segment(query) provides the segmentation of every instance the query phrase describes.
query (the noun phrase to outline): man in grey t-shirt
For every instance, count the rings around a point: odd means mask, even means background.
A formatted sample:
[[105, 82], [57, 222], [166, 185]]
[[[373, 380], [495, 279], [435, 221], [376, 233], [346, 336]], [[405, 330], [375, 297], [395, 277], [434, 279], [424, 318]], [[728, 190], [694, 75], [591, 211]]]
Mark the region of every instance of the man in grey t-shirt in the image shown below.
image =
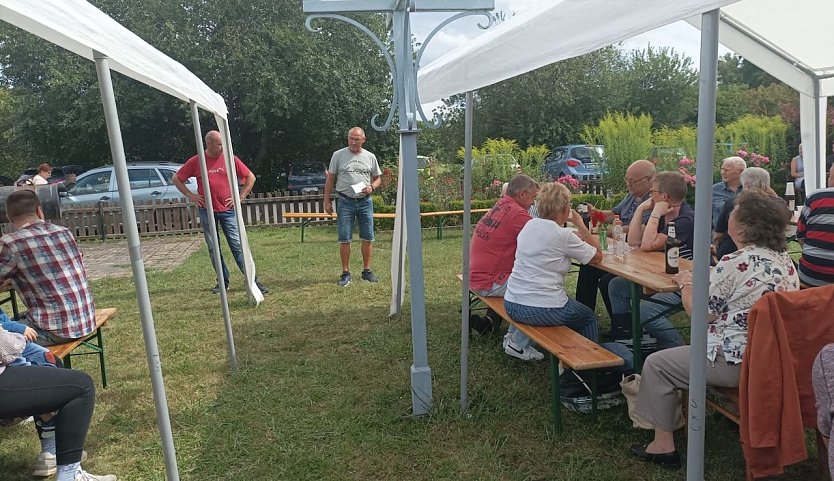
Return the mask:
[[360, 127], [353, 127], [348, 133], [348, 146], [333, 153], [328, 169], [324, 193], [324, 209], [328, 214], [332, 213], [331, 196], [334, 188], [339, 197], [337, 201], [337, 223], [340, 254], [343, 272], [339, 281], [339, 286], [346, 287], [351, 281], [349, 265], [354, 218], [357, 222], [362, 243], [363, 270], [361, 278], [369, 282], [379, 281], [371, 270], [372, 243], [374, 239], [373, 226], [373, 206], [370, 194], [381, 185], [381, 172], [375, 154], [361, 148], [365, 141], [365, 133]]

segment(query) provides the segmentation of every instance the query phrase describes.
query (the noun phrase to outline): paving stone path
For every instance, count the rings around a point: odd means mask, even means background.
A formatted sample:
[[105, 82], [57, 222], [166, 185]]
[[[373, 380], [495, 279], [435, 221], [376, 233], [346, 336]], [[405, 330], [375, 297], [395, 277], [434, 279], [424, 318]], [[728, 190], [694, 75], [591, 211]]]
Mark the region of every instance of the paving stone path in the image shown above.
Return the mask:
[[[102, 242], [86, 241], [78, 244], [83, 254], [89, 279], [93, 280], [108, 277], [127, 277], [132, 276], [127, 240]], [[146, 270], [157, 269], [168, 271], [173, 270], [198, 249], [202, 247], [204, 242], [202, 234], [201, 235], [179, 236], [148, 238], [143, 238], [140, 243]]]

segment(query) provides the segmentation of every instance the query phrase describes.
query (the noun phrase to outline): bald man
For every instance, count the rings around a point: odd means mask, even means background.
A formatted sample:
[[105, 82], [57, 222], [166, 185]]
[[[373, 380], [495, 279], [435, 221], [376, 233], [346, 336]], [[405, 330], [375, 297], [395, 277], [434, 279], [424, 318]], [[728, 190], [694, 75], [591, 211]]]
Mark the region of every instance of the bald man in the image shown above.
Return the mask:
[[[244, 258], [229, 180], [228, 179], [223, 151], [221, 135], [218, 131], [209, 131], [205, 138], [205, 157], [214, 216], [214, 220], [219, 227], [217, 230], [218, 242], [220, 229], [222, 230], [237, 265], [244, 274]], [[195, 155], [187, 160], [174, 176], [172, 180], [177, 189], [198, 206], [198, 212], [210, 256], [213, 251], [213, 242], [204, 195], [204, 188], [200, 170], [199, 157]], [[239, 179], [243, 184], [239, 193], [241, 201], [248, 196], [255, 184], [255, 174], [235, 155], [232, 164]], [[221, 252], [221, 267], [225, 285], [221, 287], [219, 283], [212, 289], [212, 293], [219, 294], [221, 289], [228, 290], [230, 273]], [[191, 177], [196, 177], [198, 193], [191, 192], [184, 183]], [[255, 284], [264, 295], [270, 290], [255, 277]]]
[[352, 127], [348, 133], [348, 146], [333, 153], [326, 175], [326, 182], [324, 192], [324, 209], [328, 214], [332, 213], [331, 194], [335, 190], [338, 195], [337, 204], [337, 222], [338, 238], [342, 271], [338, 284], [342, 287], [348, 287], [352, 278], [349, 267], [354, 221], [358, 224], [363, 262], [362, 281], [377, 283], [378, 279], [371, 269], [372, 244], [374, 240], [372, 192], [381, 185], [381, 171], [376, 156], [362, 147], [366, 139], [364, 131], [359, 127]]
[[[626, 235], [630, 223], [638, 206], [649, 198], [652, 181], [655, 176], [655, 165], [648, 160], [641, 159], [634, 162], [627, 167], [625, 178], [628, 194], [613, 209], [599, 211], [605, 214], [607, 223], [613, 222], [614, 216], [620, 215]], [[615, 276], [590, 265], [582, 265], [579, 270], [576, 289], [576, 300], [590, 308], [596, 310], [597, 290], [601, 291], [606, 308], [610, 317], [611, 311], [610, 300], [608, 294], [608, 284]], [[646, 223], [651, 212], [643, 212], [642, 225]], [[595, 210], [592, 205], [591, 210]]]

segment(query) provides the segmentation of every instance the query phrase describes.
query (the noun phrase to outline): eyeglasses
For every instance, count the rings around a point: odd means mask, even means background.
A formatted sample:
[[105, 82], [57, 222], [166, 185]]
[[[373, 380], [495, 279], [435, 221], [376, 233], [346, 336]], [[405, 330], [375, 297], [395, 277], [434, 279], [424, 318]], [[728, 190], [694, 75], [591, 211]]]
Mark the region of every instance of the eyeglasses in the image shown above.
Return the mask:
[[659, 193], [657, 194], [661, 193], [661, 191], [654, 189], [652, 189], [648, 192], [653, 193]]
[[649, 176], [645, 176], [641, 178], [634, 180], [626, 178], [625, 180], [627, 185], [633, 185], [638, 183], [644, 180], [651, 178], [650, 174]]

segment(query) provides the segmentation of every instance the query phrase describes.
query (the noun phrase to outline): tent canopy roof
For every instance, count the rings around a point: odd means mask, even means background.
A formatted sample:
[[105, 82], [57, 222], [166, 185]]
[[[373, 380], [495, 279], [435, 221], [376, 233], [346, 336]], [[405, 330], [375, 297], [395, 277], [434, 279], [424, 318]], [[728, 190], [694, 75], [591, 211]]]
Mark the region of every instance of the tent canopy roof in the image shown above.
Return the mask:
[[0, 19], [16, 26], [90, 60], [94, 60], [94, 51], [106, 55], [111, 69], [185, 101], [193, 100], [202, 108], [224, 118], [228, 115], [224, 99], [182, 65], [156, 49], [120, 24], [84, 0], [0, 0]]
[[[722, 8], [719, 29], [721, 43], [796, 90], [810, 96], [834, 96], [834, 50], [830, 48], [834, 41], [834, 29], [829, 25], [834, 17], [834, 2], [822, 0], [796, 0], [788, 4], [779, 0], [744, 0]], [[697, 27], [700, 22], [700, 18], [690, 18], [689, 22]], [[815, 92], [814, 85], [815, 78], [820, 81], [820, 92]]]
[[[672, 2], [661, 0], [558, 0], [550, 2], [542, 2], [488, 31], [461, 47], [439, 58], [421, 70], [418, 79], [420, 102], [427, 103], [452, 95], [484, 87], [558, 61], [578, 56], [684, 18], [697, 27], [702, 13], [721, 7], [720, 42], [800, 92], [814, 96], [814, 78], [820, 78], [821, 95], [834, 95], [834, 78], [822, 78], [834, 73], [834, 31], [829, 24], [834, 15], [834, 3], [827, 0], [795, 0], [789, 3], [779, 0], [679, 0]], [[595, 29], [575, 29], [575, 25], [589, 18], [594, 18]], [[553, 31], [572, 32], [554, 43]]]

